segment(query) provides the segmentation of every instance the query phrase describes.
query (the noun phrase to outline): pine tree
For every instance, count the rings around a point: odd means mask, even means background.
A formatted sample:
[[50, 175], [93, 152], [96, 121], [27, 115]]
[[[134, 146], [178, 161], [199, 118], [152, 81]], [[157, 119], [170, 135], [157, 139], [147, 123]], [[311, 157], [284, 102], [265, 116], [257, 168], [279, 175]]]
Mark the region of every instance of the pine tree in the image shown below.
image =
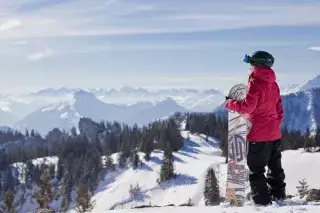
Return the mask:
[[60, 195], [62, 195], [62, 201], [60, 205], [60, 209], [62, 212], [66, 212], [67, 211], [69, 207], [69, 203], [71, 202], [71, 198], [72, 184], [72, 178], [69, 174], [70, 170], [69, 172], [68, 170], [63, 173], [65, 174], [62, 180], [62, 184], [61, 188]]
[[33, 175], [34, 169], [35, 168], [31, 160], [28, 160], [26, 163], [25, 179], [25, 184], [26, 182], [27, 187], [31, 187], [31, 183], [33, 179]]
[[29, 137], [29, 132], [27, 128], [25, 132], [25, 137]]
[[320, 152], [320, 127], [318, 127], [317, 130], [315, 137], [315, 143], [316, 145], [319, 149]]
[[67, 188], [65, 183], [65, 181], [61, 187], [62, 200], [60, 206], [60, 211], [65, 212], [68, 210], [69, 204], [67, 194]]
[[77, 135], [77, 131], [75, 127], [72, 127], [71, 129], [71, 133], [72, 137], [76, 137]]
[[183, 143], [182, 136], [181, 136], [179, 127], [176, 123], [174, 119], [170, 118], [167, 125], [165, 132], [166, 130], [166, 140], [168, 140], [170, 142], [172, 150], [174, 151], [178, 151], [183, 145]]
[[137, 152], [137, 150], [134, 150], [132, 154], [132, 165], [133, 169], [137, 169], [137, 168], [139, 165], [140, 161], [139, 156]]
[[213, 168], [209, 168], [209, 169], [207, 172], [205, 179], [204, 193], [205, 205], [208, 206], [219, 205], [220, 201], [220, 196], [217, 178], [216, 177]]
[[117, 157], [119, 158], [117, 159], [118, 161], [119, 168], [124, 168], [126, 164], [126, 159], [123, 152], [121, 151], [119, 152]]
[[77, 212], [82, 213], [84, 213], [92, 210], [94, 206], [94, 202], [91, 201], [90, 190], [89, 192], [89, 187], [88, 187], [84, 184], [80, 184], [77, 190], [76, 204], [76, 208]]
[[49, 167], [50, 180], [51, 178], [52, 180], [55, 176], [55, 165], [51, 164]]
[[32, 129], [30, 135], [31, 137], [35, 137], [36, 136], [35, 131], [36, 130]]
[[50, 209], [50, 203], [51, 203], [53, 199], [52, 186], [50, 180], [50, 174], [47, 168], [41, 176], [40, 185], [40, 186], [39, 190], [35, 193], [36, 199], [37, 202], [40, 208], [46, 209]]
[[144, 158], [147, 162], [148, 161], [152, 158], [151, 157], [150, 155], [152, 154], [150, 152], [146, 152], [144, 156]]
[[160, 176], [158, 180], [158, 183], [162, 183], [170, 179], [175, 177], [173, 161], [173, 158], [169, 155], [164, 154], [163, 159], [163, 160], [160, 171]]
[[13, 191], [10, 189], [6, 191], [5, 197], [2, 206], [1, 204], [1, 208], [0, 213], [18, 213], [18, 211], [16, 210], [18, 206], [18, 203], [15, 203], [15, 196], [14, 191]]
[[63, 158], [59, 157], [57, 165], [57, 173], [56, 177], [58, 182], [60, 182], [60, 181], [62, 178], [64, 174], [64, 169], [62, 161], [62, 159]]
[[144, 142], [142, 147], [142, 151], [145, 153], [144, 158], [147, 161], [151, 160], [150, 159], [151, 152], [153, 151], [154, 136], [153, 136], [151, 131], [145, 130], [144, 129], [145, 133], [144, 138]]
[[304, 143], [304, 147], [305, 151], [311, 152], [312, 150], [311, 148], [316, 146], [316, 142], [314, 137], [310, 136], [310, 131], [309, 127], [307, 127], [306, 132], [303, 136]]
[[114, 165], [113, 158], [109, 155], [107, 155], [105, 163], [105, 168], [108, 170], [114, 170]]
[[308, 193], [308, 189], [309, 185], [308, 187], [306, 180], [304, 179], [300, 181], [299, 182], [300, 185], [296, 187], [300, 196], [300, 198], [302, 198]]

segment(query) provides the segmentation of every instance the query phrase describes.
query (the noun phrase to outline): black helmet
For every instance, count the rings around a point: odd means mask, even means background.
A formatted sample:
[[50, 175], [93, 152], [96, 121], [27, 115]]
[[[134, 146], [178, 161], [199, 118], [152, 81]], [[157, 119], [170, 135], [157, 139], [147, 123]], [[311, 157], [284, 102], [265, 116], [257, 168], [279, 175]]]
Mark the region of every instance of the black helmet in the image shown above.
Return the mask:
[[260, 67], [272, 67], [274, 63], [274, 57], [269, 53], [265, 51], [256, 51], [252, 53], [251, 56], [247, 55], [245, 55], [244, 60], [244, 62], [249, 63], [255, 66]]

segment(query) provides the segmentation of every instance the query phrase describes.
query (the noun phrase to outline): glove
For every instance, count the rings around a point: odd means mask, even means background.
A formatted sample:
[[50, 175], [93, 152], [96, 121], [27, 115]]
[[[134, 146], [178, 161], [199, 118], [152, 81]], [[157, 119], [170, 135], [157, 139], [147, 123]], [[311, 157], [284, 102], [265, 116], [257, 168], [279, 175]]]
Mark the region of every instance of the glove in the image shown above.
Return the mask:
[[225, 97], [226, 100], [224, 101], [229, 101], [227, 100], [232, 99], [230, 97], [226, 96]]

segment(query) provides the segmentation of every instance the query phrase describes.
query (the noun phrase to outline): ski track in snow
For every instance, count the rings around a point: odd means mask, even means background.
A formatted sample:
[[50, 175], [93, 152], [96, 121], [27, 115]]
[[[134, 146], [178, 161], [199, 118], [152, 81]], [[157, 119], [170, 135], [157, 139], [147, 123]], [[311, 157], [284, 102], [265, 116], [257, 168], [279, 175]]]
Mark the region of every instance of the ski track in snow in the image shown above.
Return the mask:
[[312, 91], [307, 91], [306, 93], [308, 97], [307, 111], [308, 110], [310, 114], [310, 121], [309, 126], [311, 135], [315, 135], [317, 130], [316, 120], [315, 119], [313, 109], [313, 98]]

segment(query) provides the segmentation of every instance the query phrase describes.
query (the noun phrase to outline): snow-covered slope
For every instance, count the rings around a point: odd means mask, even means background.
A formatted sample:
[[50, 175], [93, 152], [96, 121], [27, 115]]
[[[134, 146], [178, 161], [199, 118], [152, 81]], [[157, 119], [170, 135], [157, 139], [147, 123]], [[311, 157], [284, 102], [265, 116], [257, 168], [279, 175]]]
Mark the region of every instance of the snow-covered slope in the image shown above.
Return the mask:
[[[157, 205], [178, 204], [186, 203], [190, 197], [196, 205], [202, 205], [203, 201], [203, 197], [202, 193], [204, 181], [204, 176], [207, 169], [211, 166], [218, 170], [219, 166], [226, 160], [221, 156], [221, 151], [219, 150], [217, 141], [211, 139], [207, 143], [204, 136], [198, 136], [190, 135], [190, 141], [185, 141], [185, 149], [174, 154], [176, 179], [164, 184], [159, 185], [156, 181], [159, 176], [160, 167], [162, 162], [163, 152], [156, 152], [152, 153], [150, 162], [143, 162], [141, 167], [137, 170], [130, 169], [126, 170], [114, 177], [115, 181], [112, 181], [107, 177], [105, 182], [100, 183], [100, 188], [104, 188], [103, 192], [98, 189], [98, 193], [94, 197], [97, 207], [94, 211], [103, 212], [110, 209], [129, 208], [137, 205], [148, 204]], [[136, 199], [130, 199], [128, 192], [131, 184], [135, 186], [138, 182], [141, 188], [141, 195]], [[223, 183], [226, 171], [225, 166], [220, 166], [220, 182]], [[225, 188], [224, 184], [221, 184], [221, 189], [223, 192]], [[182, 135], [187, 136], [187, 132], [183, 132]], [[107, 197], [108, 202], [105, 201]]]
[[295, 93], [299, 91], [301, 86], [302, 85], [296, 84], [291, 84], [286, 87], [280, 88], [281, 94], [282, 95], [286, 95], [291, 93]]
[[318, 75], [314, 78], [305, 83], [306, 84], [301, 85], [300, 89], [298, 90], [302, 91], [305, 91], [313, 89], [318, 88], [320, 87], [320, 74]]
[[317, 127], [320, 127], [320, 88], [311, 91], [299, 92], [283, 96], [283, 100], [284, 116], [283, 126], [285, 126], [290, 130], [299, 130], [305, 132], [308, 126], [312, 132], [316, 132]]
[[[129, 169], [115, 175], [107, 176], [106, 181], [101, 183], [97, 192], [93, 198], [96, 202], [96, 206], [93, 212], [105, 212], [110, 209], [131, 208], [138, 205], [146, 204], [158, 205], [162, 206], [170, 204], [179, 205], [186, 202], [190, 197], [196, 206], [204, 206], [203, 195], [203, 188], [205, 171], [210, 167], [216, 168], [217, 176], [218, 174], [221, 194], [224, 197], [226, 177], [226, 165], [220, 151], [216, 146], [216, 142], [212, 140], [207, 144], [203, 137], [194, 135], [190, 137], [192, 141], [186, 149], [175, 154], [175, 167], [178, 174], [177, 179], [165, 184], [159, 186], [156, 181], [159, 175], [162, 152], [153, 153], [150, 162], [144, 162], [143, 166], [136, 171]], [[286, 175], [287, 193], [293, 195], [297, 193], [296, 188], [299, 180], [306, 179], [310, 187], [320, 188], [320, 184], [318, 180], [319, 171], [314, 168], [317, 168], [320, 157], [320, 153], [310, 154], [312, 153], [300, 153], [303, 151], [300, 150], [296, 151], [285, 151], [283, 154], [283, 165]], [[135, 185], [139, 183], [141, 190], [141, 194], [135, 199], [131, 199], [128, 193], [130, 184]], [[187, 132], [181, 133], [186, 136]], [[70, 211], [70, 213], [75, 213], [75, 211]]]
[[[118, 209], [129, 209], [138, 205], [148, 204], [163, 206], [170, 204], [179, 205], [187, 202], [189, 197], [198, 208], [156, 208], [141, 210], [139, 212], [159, 211], [164, 212], [172, 212], [201, 211], [207, 209], [215, 210], [213, 212], [239, 212], [247, 213], [254, 212], [266, 212], [270, 213], [287, 212], [295, 213], [306, 212], [317, 212], [320, 207], [311, 205], [283, 207], [272, 206], [264, 208], [252, 207], [250, 203], [246, 203], [246, 207], [242, 208], [229, 208], [222, 203], [219, 207], [204, 208], [203, 194], [204, 178], [207, 168], [214, 167], [218, 178], [222, 197], [224, 197], [226, 178], [226, 165], [218, 147], [218, 142], [211, 138], [206, 142], [204, 135], [196, 135], [190, 134], [186, 131], [182, 131], [182, 135], [185, 139], [184, 148], [177, 153], [174, 153], [174, 164], [177, 177], [169, 182], [160, 185], [156, 182], [159, 175], [163, 152], [157, 150], [151, 154], [151, 159], [148, 163], [142, 158], [143, 154], [139, 153], [143, 163], [135, 171], [131, 168], [119, 170], [108, 173], [99, 185], [92, 199], [95, 200], [95, 206], [92, 213], [102, 213], [112, 209], [118, 210], [114, 212], [137, 212], [132, 210], [120, 210]], [[286, 174], [287, 194], [294, 195], [297, 193], [296, 188], [298, 181], [305, 178], [310, 188], [320, 188], [319, 175], [318, 165], [320, 158], [320, 153], [305, 153], [300, 150], [283, 152], [283, 167]], [[26, 195], [26, 201], [19, 213], [24, 213], [33, 210], [35, 207], [30, 196]], [[138, 183], [141, 189], [140, 194], [134, 198], [130, 197], [129, 192], [130, 185], [134, 186]], [[58, 162], [56, 157], [45, 158], [48, 164]], [[290, 202], [296, 205], [303, 202], [297, 198], [293, 198]], [[14, 164], [18, 169], [23, 171], [24, 165], [23, 163]], [[59, 209], [59, 200], [51, 204], [54, 208]], [[41, 163], [42, 159], [35, 159], [34, 162]], [[75, 213], [75, 210], [69, 209], [68, 213]], [[116, 163], [117, 154], [114, 154], [113, 157]], [[75, 205], [71, 204], [71, 208]]]
[[255, 207], [247, 206], [243, 208], [225, 208], [220, 206], [216, 207], [176, 207], [172, 208], [172, 207], [161, 208], [161, 211], [158, 210], [153, 208], [149, 209], [123, 210], [117, 210], [112, 212], [115, 213], [151, 213], [155, 212], [168, 213], [192, 213], [196, 212], [203, 213], [258, 213], [256, 212], [266, 213], [318, 213], [320, 207], [317, 205], [313, 205], [315, 206], [309, 205], [311, 206], [292, 206], [282, 207], [280, 208], [276, 206], [268, 207], [265, 208], [261, 207]]
[[292, 93], [303, 92], [314, 89], [319, 88], [320, 88], [320, 74], [317, 75], [317, 76], [310, 80], [309, 80], [302, 84], [293, 84], [286, 86], [288, 87], [282, 88], [281, 87], [281, 91], [282, 95], [290, 94]]
[[176, 112], [183, 112], [188, 110], [180, 106], [173, 100], [169, 98], [157, 101], [152, 103], [146, 102], [139, 103], [132, 105], [118, 105], [105, 103], [96, 98], [94, 94], [81, 90], [76, 92], [66, 101], [46, 106], [28, 115], [19, 122], [15, 127], [22, 130], [26, 128], [31, 129], [35, 129], [41, 133], [46, 133], [54, 127], [70, 130], [73, 126], [77, 127], [78, 122], [81, 117], [87, 117], [97, 121], [103, 120], [125, 122], [131, 124], [136, 123], [141, 124], [145, 124], [155, 119], [159, 119], [170, 115]]

